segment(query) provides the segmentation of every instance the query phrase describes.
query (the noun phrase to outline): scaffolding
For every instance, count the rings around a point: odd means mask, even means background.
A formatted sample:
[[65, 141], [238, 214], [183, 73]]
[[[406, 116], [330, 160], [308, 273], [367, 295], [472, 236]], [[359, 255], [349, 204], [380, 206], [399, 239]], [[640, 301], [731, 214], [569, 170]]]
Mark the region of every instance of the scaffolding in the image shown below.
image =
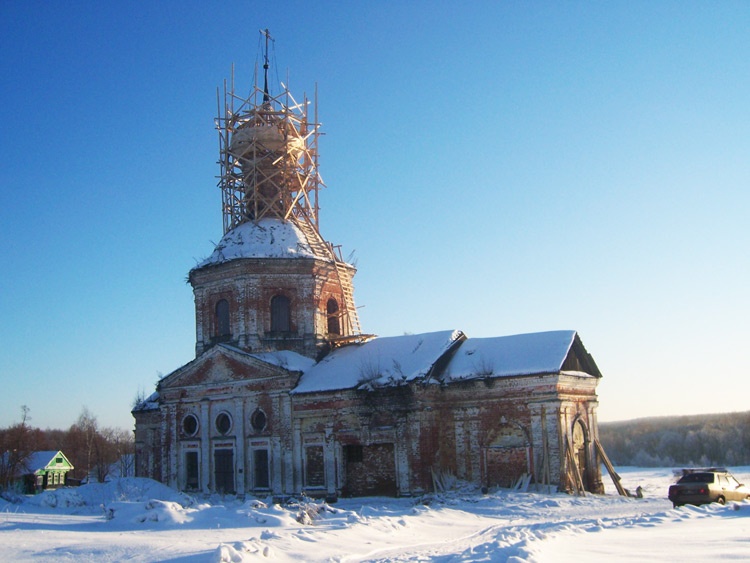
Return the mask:
[[315, 255], [332, 262], [337, 282], [341, 289], [343, 303], [340, 311], [342, 335], [348, 339], [362, 334], [353, 297], [352, 277], [355, 270], [340, 256], [340, 252], [320, 236], [318, 194], [324, 184], [319, 173], [318, 156], [319, 123], [317, 113], [317, 88], [312, 102], [313, 116], [308, 115], [311, 102], [306, 96], [298, 103], [283, 82], [280, 94], [270, 95], [268, 85], [268, 44], [271, 37], [268, 30], [260, 30], [265, 42], [263, 73], [263, 87], [259, 86], [257, 67], [252, 91], [247, 97], [236, 94], [233, 67], [229, 84], [225, 79], [223, 87], [223, 108], [221, 93], [217, 88], [217, 111], [216, 127], [219, 134], [219, 185], [222, 195], [223, 234], [246, 222], [257, 223], [266, 217], [291, 222], [302, 232]]
[[269, 95], [267, 89], [261, 90], [256, 83], [246, 99], [235, 94], [233, 69], [230, 86], [224, 83], [224, 107], [222, 112], [218, 91], [219, 113], [216, 123], [219, 134], [220, 174], [219, 185], [221, 189], [224, 233], [249, 220], [256, 222], [266, 217], [307, 222], [318, 231], [318, 191], [323, 184], [318, 171], [318, 148], [319, 126], [317, 115], [312, 122], [308, 117], [309, 100], [305, 97], [301, 103], [296, 102], [282, 82], [282, 92], [275, 96]]

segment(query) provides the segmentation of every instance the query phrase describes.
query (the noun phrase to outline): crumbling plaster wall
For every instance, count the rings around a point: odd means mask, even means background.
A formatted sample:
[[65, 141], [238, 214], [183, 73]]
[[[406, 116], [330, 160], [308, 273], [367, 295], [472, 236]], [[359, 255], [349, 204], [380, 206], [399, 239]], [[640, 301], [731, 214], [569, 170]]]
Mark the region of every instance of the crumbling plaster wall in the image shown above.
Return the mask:
[[[418, 384], [367, 391], [345, 391], [294, 397], [294, 415], [304, 443], [326, 443], [326, 460], [338, 469], [327, 481], [327, 489], [340, 489], [346, 480], [341, 448], [349, 444], [393, 443], [396, 468], [396, 487], [399, 494], [418, 494], [433, 488], [433, 472], [453, 475], [460, 479], [487, 486], [504, 485], [525, 473], [533, 474], [538, 482], [545, 474], [547, 484], [560, 485], [566, 470], [563, 445], [566, 433], [571, 431], [572, 421], [567, 418], [571, 412], [588, 427], [595, 423], [595, 386], [562, 399], [559, 393], [561, 375], [553, 375], [473, 380], [443, 386]], [[500, 459], [510, 475], [501, 483], [493, 481], [488, 474], [489, 454], [495, 460]]]

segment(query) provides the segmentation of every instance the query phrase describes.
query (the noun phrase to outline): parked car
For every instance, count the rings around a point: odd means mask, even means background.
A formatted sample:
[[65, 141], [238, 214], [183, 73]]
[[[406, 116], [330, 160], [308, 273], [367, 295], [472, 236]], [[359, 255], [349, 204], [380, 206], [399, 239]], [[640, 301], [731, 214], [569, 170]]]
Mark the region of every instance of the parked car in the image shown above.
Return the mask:
[[683, 469], [681, 478], [674, 484], [669, 487], [668, 497], [675, 508], [686, 504], [697, 505], [708, 504], [714, 502], [724, 504], [728, 501], [741, 501], [750, 498], [750, 488], [738, 482], [736, 478], [729, 473], [726, 468], [714, 467], [712, 468], [690, 469]]

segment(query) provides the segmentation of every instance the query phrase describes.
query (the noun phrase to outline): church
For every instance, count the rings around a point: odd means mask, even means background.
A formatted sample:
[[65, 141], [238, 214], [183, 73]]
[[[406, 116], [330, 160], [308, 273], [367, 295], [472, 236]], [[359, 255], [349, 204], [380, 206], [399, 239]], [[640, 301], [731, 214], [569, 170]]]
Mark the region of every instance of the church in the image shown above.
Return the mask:
[[596, 390], [601, 374], [576, 331], [566, 330], [475, 339], [457, 329], [382, 338], [362, 332], [354, 301], [353, 279], [355, 270], [321, 234], [318, 213], [319, 188], [317, 99], [297, 101], [282, 83], [280, 93], [271, 94], [268, 84], [268, 32], [261, 86], [257, 77], [247, 98], [224, 88], [223, 109], [218, 117], [220, 180], [224, 234], [211, 255], [188, 272], [195, 299], [196, 358], [161, 379], [152, 395], [135, 406], [136, 476], [153, 478], [182, 491], [284, 498], [302, 494], [329, 499], [350, 496], [413, 496], [439, 490], [458, 480], [486, 488], [540, 485], [567, 492], [602, 492]]

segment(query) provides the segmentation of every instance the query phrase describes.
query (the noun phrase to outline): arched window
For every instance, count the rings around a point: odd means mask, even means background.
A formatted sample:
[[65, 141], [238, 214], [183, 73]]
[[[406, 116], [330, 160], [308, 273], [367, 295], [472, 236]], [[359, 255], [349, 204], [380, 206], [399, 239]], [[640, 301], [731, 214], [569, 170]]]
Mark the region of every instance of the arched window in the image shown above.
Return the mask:
[[337, 301], [331, 297], [327, 303], [327, 330], [328, 334], [339, 335], [341, 334], [339, 318], [339, 307]]
[[271, 300], [271, 332], [289, 332], [291, 329], [290, 306], [290, 301], [286, 296], [280, 295], [276, 295]]
[[231, 334], [229, 304], [226, 299], [221, 299], [216, 304], [215, 310], [216, 330], [216, 336], [221, 339], [222, 338], [230, 337]]

